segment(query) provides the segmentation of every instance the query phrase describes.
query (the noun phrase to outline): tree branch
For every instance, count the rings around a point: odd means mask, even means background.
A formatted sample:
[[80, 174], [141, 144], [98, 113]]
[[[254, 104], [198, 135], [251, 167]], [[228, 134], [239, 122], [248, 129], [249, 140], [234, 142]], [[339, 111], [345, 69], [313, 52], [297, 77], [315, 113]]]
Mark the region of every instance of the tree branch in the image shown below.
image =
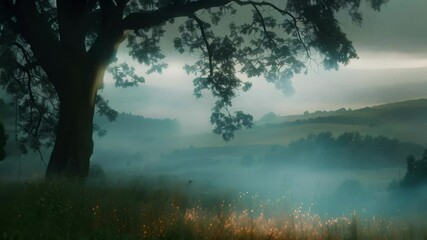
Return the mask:
[[51, 28], [44, 17], [39, 13], [35, 4], [34, 0], [17, 0], [13, 6], [14, 10], [14, 15], [17, 20], [17, 31], [22, 34], [23, 38], [28, 42], [31, 47], [32, 51], [43, 67], [47, 72], [57, 64], [56, 55], [58, 48], [58, 42]]
[[43, 111], [42, 110], [38, 105], [34, 96], [34, 94], [32, 88], [32, 84], [33, 76], [31, 72], [31, 69], [18, 63], [19, 69], [24, 72], [27, 76], [27, 82], [26, 86], [29, 94], [29, 98], [32, 104], [31, 106], [30, 117], [32, 122], [32, 116], [33, 116], [32, 112], [32, 108], [35, 107], [39, 114], [38, 115], [38, 119], [36, 125], [34, 129], [34, 133], [33, 135], [37, 142], [38, 140], [39, 142], [39, 131], [42, 120], [43, 115]]
[[311, 59], [311, 54], [309, 49], [305, 43], [302, 38], [301, 33], [297, 24], [297, 20], [295, 16], [288, 12], [286, 12], [286, 16], [287, 14], [292, 19], [294, 27], [296, 31], [298, 38], [300, 42], [303, 46], [305, 51], [308, 58]]
[[[265, 1], [260, 2], [249, 0], [251, 1], [231, 0], [200, 0], [195, 2], [191, 2], [186, 4], [173, 4], [164, 8], [152, 11], [142, 11], [133, 13], [124, 18], [122, 22], [122, 26], [124, 30], [135, 30], [143, 28], [147, 28], [161, 24], [171, 19], [179, 17], [192, 17], [193, 14], [199, 10], [222, 6], [232, 2], [242, 6], [248, 5], [252, 5], [258, 13], [262, 19], [263, 18], [257, 7], [261, 7], [265, 6], [274, 9], [282, 15], [288, 16], [291, 18], [298, 37], [298, 39], [304, 48], [308, 57], [310, 58], [310, 52], [301, 35], [301, 32], [297, 24], [297, 18], [291, 13], [274, 5], [273, 3]], [[264, 23], [262, 23], [267, 36], [267, 37], [271, 39], [268, 34]]]
[[154, 26], [159, 25], [169, 20], [179, 17], [191, 17], [193, 13], [199, 10], [223, 6], [233, 1], [231, 0], [200, 0], [198, 1], [192, 2], [185, 4], [173, 4], [167, 7], [152, 11], [142, 11], [133, 13], [124, 18], [122, 22], [122, 26], [124, 30], [135, 30]]
[[101, 9], [96, 9], [91, 11], [86, 15], [85, 15], [82, 21], [83, 23], [83, 31], [85, 35], [90, 31], [93, 29], [96, 29], [97, 25], [98, 24], [99, 24], [102, 17], [102, 14]]
[[32, 89], [32, 83], [33, 79], [32, 70], [33, 69], [38, 66], [37, 63], [35, 63], [31, 62], [31, 59], [23, 45], [22, 45], [15, 41], [14, 46], [15, 46], [19, 48], [26, 62], [25, 65], [23, 65], [17, 62], [18, 68], [27, 75], [27, 87], [26, 85], [29, 95], [30, 101], [32, 102], [31, 109], [31, 119], [32, 117], [32, 107], [34, 106], [37, 110], [39, 114], [38, 113], [38, 118], [36, 126], [34, 129], [34, 136], [37, 141], [39, 141], [39, 131], [42, 120], [43, 115], [43, 111], [37, 103]]
[[57, 4], [57, 15], [59, 28], [60, 40], [61, 44], [65, 45], [65, 48], [70, 50], [71, 52], [83, 54], [85, 50], [85, 41], [84, 22], [81, 22], [87, 13], [87, 2], [84, 0], [56, 0]]
[[[15, 41], [13, 44], [13, 46], [15, 46], [21, 51], [22, 57], [26, 60], [25, 69], [32, 69], [38, 66], [40, 66], [38, 62], [36, 61], [31, 61], [31, 58], [29, 53], [27, 49], [21, 44]], [[22, 66], [21, 64], [17, 62], [18, 66]], [[26, 71], [24, 70], [20, 69], [23, 71]], [[18, 61], [17, 59], [16, 61]]]
[[234, 0], [232, 1], [242, 6], [245, 5], [261, 6], [266, 6], [270, 7], [278, 12], [282, 15], [284, 15], [289, 16], [292, 20], [293, 25], [298, 37], [298, 39], [303, 46], [308, 58], [312, 59], [311, 58], [310, 50], [309, 49], [305, 43], [301, 35], [301, 32], [297, 24], [297, 18], [291, 13], [285, 10], [281, 9], [275, 5], [269, 2], [263, 1], [262, 2], [248, 1]]
[[271, 37], [268, 33], [267, 27], [266, 27], [264, 18], [262, 14], [256, 5], [252, 4], [252, 5], [256, 11], [259, 17], [260, 17], [260, 21], [264, 31], [265, 35], [272, 44], [276, 47], [277, 44], [276, 43]]
[[121, 26], [121, 21], [123, 14], [124, 7], [120, 4], [116, 5], [114, 1], [110, 0], [100, 0], [101, 15], [102, 17], [100, 29], [99, 33], [94, 43], [88, 52], [91, 64], [102, 65], [108, 65], [111, 61], [111, 60], [115, 55], [120, 44], [126, 38], [124, 31]]
[[122, 11], [123, 11], [125, 7], [130, 0], [116, 0], [117, 6], [121, 12]]
[[202, 37], [205, 43], [207, 51], [209, 63], [210, 72], [210, 76], [213, 76], [213, 72], [212, 53], [211, 47], [208, 41], [204, 27], [204, 22], [193, 13], [191, 16], [197, 23], [200, 29]]
[[90, 11], [91, 10], [95, 8], [96, 6], [96, 4], [98, 0], [88, 0], [86, 5], [88, 10]]

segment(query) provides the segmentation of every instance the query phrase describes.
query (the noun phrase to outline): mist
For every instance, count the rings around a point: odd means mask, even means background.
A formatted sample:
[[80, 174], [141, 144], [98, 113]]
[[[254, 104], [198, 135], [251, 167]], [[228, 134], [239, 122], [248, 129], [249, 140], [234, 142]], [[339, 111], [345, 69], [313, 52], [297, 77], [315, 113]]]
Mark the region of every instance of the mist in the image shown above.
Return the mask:
[[[420, 218], [426, 214], [422, 204], [426, 197], [423, 185], [403, 187], [402, 183], [407, 173], [407, 155], [421, 157], [425, 148], [427, 99], [415, 100], [360, 109], [340, 109], [333, 111], [317, 111], [300, 115], [284, 116], [271, 113], [261, 118], [253, 129], [240, 132], [232, 142], [225, 142], [213, 133], [193, 134], [184, 131], [177, 120], [148, 118], [128, 113], [121, 113], [113, 123], [101, 117], [96, 117], [96, 123], [106, 130], [106, 136], [95, 136], [96, 146], [91, 162], [93, 168], [89, 182], [95, 185], [124, 183], [135, 179], [150, 180], [157, 184], [164, 182], [182, 183], [186, 192], [193, 194], [204, 192], [220, 192], [251, 199], [256, 196], [257, 201], [278, 201], [290, 209], [304, 206], [323, 217], [338, 217], [356, 212], [366, 217], [378, 216], [389, 217], [415, 217]], [[43, 176], [46, 166], [39, 156], [33, 154], [16, 156], [12, 137], [6, 150], [9, 158], [2, 162], [2, 181], [31, 181]], [[414, 127], [418, 129], [416, 133], [410, 135], [406, 130]], [[43, 153], [46, 159], [49, 153], [47, 148]]]
[[[426, 236], [427, 164], [427, 32], [423, 30], [427, 21], [427, 2], [419, 0], [398, 1], [390, 0], [379, 13], [362, 4], [364, 19], [362, 27], [356, 26], [344, 16], [337, 16], [358, 52], [358, 57], [335, 71], [326, 71], [313, 60], [307, 73], [294, 76], [279, 89], [262, 78], [241, 78], [254, 84], [250, 92], [241, 92], [233, 101], [231, 111], [241, 110], [254, 116], [253, 128], [238, 131], [230, 141], [225, 141], [220, 135], [214, 134], [210, 115], [217, 99], [205, 91], [202, 98], [195, 98], [193, 80], [183, 69], [186, 63], [198, 60], [194, 55], [179, 55], [173, 51], [173, 39], [177, 32], [168, 24], [161, 47], [167, 55], [165, 61], [169, 66], [162, 73], [146, 74], [147, 69], [127, 55], [127, 46], [122, 45], [118, 52], [118, 61], [125, 61], [146, 78], [146, 82], [135, 88], [117, 88], [111, 74], [107, 73], [99, 93], [118, 114], [113, 122], [97, 112], [94, 122], [99, 129], [93, 133], [94, 151], [90, 161], [90, 173], [86, 184], [93, 192], [113, 189], [126, 196], [143, 209], [171, 206], [187, 216], [240, 215], [250, 216], [252, 228], [254, 219], [271, 220], [283, 225], [278, 219], [284, 214], [294, 220], [302, 215], [305, 222], [320, 218], [319, 225], [330, 226], [341, 220], [347, 227], [356, 222], [366, 226], [380, 226], [379, 237], [395, 223], [415, 239]], [[0, 162], [0, 184], [23, 184], [51, 194], [37, 185], [44, 177], [53, 146], [42, 147], [38, 153], [22, 147], [18, 142], [23, 135], [17, 131], [17, 106], [12, 105], [14, 98], [0, 89], [0, 118], [8, 136], [5, 159]], [[91, 202], [90, 213], [95, 213], [101, 204]], [[161, 224], [144, 215], [155, 227]], [[155, 203], [142, 202], [147, 197]], [[121, 209], [113, 204], [112, 211]], [[104, 198], [113, 201], [115, 197]], [[126, 205], [123, 211], [130, 211]]]

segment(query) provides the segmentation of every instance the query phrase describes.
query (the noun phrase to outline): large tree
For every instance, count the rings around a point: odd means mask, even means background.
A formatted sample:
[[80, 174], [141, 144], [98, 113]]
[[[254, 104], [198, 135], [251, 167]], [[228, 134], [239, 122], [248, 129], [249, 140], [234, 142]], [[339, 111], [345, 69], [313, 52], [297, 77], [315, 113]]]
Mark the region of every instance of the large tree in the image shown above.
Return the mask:
[[[114, 119], [115, 113], [97, 93], [102, 85], [105, 71], [109, 67], [118, 87], [134, 86], [144, 81], [144, 77], [136, 76], [133, 66], [117, 62], [116, 54], [120, 45], [126, 40], [126, 49], [130, 56], [147, 67], [147, 73], [160, 72], [166, 67], [160, 43], [164, 36], [165, 30], [175, 26], [179, 33], [173, 41], [176, 50], [181, 53], [187, 52], [198, 55], [198, 60], [185, 66], [186, 71], [197, 76], [194, 80], [195, 94], [199, 98], [204, 90], [209, 90], [217, 100], [212, 110], [211, 121], [215, 126], [214, 131], [226, 140], [232, 138], [235, 130], [252, 126], [252, 117], [240, 111], [231, 111], [232, 100], [240, 90], [247, 91], [252, 84], [241, 79], [242, 74], [249, 78], [263, 78], [279, 87], [286, 87], [290, 78], [295, 74], [307, 71], [308, 62], [317, 61], [327, 69], [337, 69], [340, 64], [347, 64], [350, 59], [357, 57], [356, 51], [341, 29], [336, 17], [339, 12], [346, 12], [356, 24], [361, 24], [362, 16], [359, 10], [360, 0], [200, 0], [1, 0], [0, 7], [0, 83], [14, 98], [21, 121], [19, 125], [22, 150], [27, 148], [38, 149], [44, 145], [53, 147], [47, 170], [47, 176], [65, 176], [85, 178], [88, 174], [89, 160], [93, 151], [92, 132], [100, 128], [92, 124], [96, 106], [99, 113]], [[385, 0], [367, 0], [376, 11]], [[312, 52], [316, 52], [314, 59]]]

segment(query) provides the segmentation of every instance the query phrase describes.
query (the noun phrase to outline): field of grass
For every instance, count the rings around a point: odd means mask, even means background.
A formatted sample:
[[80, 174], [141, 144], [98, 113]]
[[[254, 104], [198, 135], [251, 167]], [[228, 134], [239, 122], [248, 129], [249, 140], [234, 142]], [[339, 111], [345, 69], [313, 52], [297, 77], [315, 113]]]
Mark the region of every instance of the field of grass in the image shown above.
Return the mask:
[[184, 239], [188, 240], [195, 239], [427, 239], [427, 230], [425, 223], [412, 224], [400, 219], [380, 217], [365, 217], [356, 213], [338, 217], [320, 216], [313, 212], [310, 206], [302, 205], [292, 210], [282, 197], [271, 199], [262, 198], [256, 194], [223, 192], [204, 188], [190, 188], [191, 183], [172, 183], [165, 181], [141, 179], [107, 185], [103, 184], [89, 184], [85, 186], [60, 180], [48, 183], [38, 182], [19, 184], [0, 184], [0, 239]]

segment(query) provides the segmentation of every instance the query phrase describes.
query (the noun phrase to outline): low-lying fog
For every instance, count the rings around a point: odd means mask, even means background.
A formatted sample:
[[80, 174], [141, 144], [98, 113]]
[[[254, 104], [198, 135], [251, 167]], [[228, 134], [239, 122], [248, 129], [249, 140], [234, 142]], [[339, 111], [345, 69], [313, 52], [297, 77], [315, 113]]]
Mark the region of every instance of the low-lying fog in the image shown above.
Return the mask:
[[[347, 216], [354, 211], [365, 216], [404, 217], [409, 215], [411, 220], [427, 215], [427, 210], [423, 207], [427, 197], [427, 192], [420, 187], [401, 187], [407, 171], [407, 155], [414, 154], [417, 160], [422, 156], [425, 146], [384, 136], [348, 131], [344, 128], [338, 133], [318, 131], [283, 143], [271, 144], [262, 144], [264, 137], [255, 134], [271, 131], [276, 135], [281, 134], [275, 127], [262, 126], [246, 132], [229, 143], [224, 143], [219, 137], [211, 134], [184, 136], [179, 133], [179, 124], [172, 120], [155, 121], [125, 114], [126, 124], [122, 122], [106, 124], [108, 134], [103, 137], [95, 137], [96, 146], [92, 161], [90, 184], [101, 184], [131, 181], [145, 181], [176, 184], [184, 188], [186, 192], [215, 194], [222, 193], [245, 197], [250, 199], [255, 197], [266, 202], [277, 202], [289, 209], [303, 207], [322, 216]], [[47, 150], [43, 152], [44, 162], [40, 161], [38, 155], [33, 154], [17, 156], [14, 152], [13, 141], [9, 141], [8, 150], [9, 157], [1, 163], [1, 180], [18, 181], [25, 181], [39, 178], [43, 176], [49, 154]], [[313, 120], [289, 123], [285, 126], [290, 128], [284, 132], [291, 133], [296, 124], [314, 124], [314, 120], [319, 121], [324, 119], [317, 118]], [[259, 143], [251, 145], [242, 144], [242, 139], [251, 135], [261, 139]], [[142, 134], [134, 124], [132, 119], [143, 122], [141, 129], [151, 129]], [[375, 127], [370, 126], [368, 131], [375, 131]], [[128, 132], [127, 128], [134, 129]]]
[[[280, 164], [259, 163], [259, 162], [248, 164], [238, 157], [225, 157], [221, 159], [200, 159], [200, 163], [182, 160], [182, 162], [162, 159], [156, 161], [144, 160], [140, 163], [135, 162], [119, 169], [112, 167], [105, 167], [106, 173], [119, 178], [129, 175], [134, 177], [157, 178], [168, 181], [184, 183], [188, 189], [198, 192], [216, 192], [245, 193], [250, 196], [258, 196], [265, 200], [275, 201], [279, 200], [286, 203], [288, 208], [296, 208], [302, 204], [308, 206], [317, 213], [321, 215], [335, 216], [348, 215], [354, 211], [369, 216], [391, 216], [412, 215], [421, 211], [420, 207], [427, 198], [426, 194], [415, 196], [415, 192], [391, 189], [394, 181], [400, 180], [405, 176], [406, 169], [402, 167], [370, 169], [350, 169], [338, 168], [332, 169]], [[413, 196], [405, 196], [409, 193]], [[102, 163], [100, 159], [97, 163]]]

